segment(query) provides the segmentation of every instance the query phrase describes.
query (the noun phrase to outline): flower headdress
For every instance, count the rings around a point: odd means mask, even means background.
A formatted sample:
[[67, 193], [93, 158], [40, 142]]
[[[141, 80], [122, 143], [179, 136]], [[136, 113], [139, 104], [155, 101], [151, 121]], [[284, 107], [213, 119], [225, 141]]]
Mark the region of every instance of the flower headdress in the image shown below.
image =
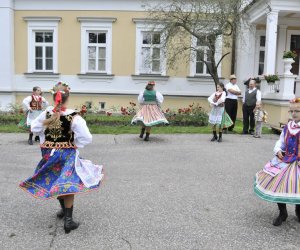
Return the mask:
[[146, 84], [151, 85], [155, 85], [156, 84], [155, 81], [150, 81]]
[[64, 94], [68, 94], [70, 90], [70, 88], [68, 84], [64, 82], [58, 82], [50, 91], [54, 96], [55, 94], [55, 109], [54, 107], [53, 112], [58, 112], [63, 109], [61, 107], [62, 101], [62, 95]]
[[300, 98], [298, 97], [292, 99], [291, 98], [290, 103], [300, 103]]

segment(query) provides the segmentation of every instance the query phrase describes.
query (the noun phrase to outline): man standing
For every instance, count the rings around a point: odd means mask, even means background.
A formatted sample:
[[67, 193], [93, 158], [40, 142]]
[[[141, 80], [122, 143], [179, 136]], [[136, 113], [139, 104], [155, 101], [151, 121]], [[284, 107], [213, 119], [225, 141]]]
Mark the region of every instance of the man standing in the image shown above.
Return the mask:
[[[42, 95], [41, 96], [42, 92], [40, 87], [36, 86], [37, 87], [33, 87], [33, 91], [31, 96], [26, 97], [23, 101], [23, 105], [26, 113], [27, 113], [26, 126], [30, 126], [32, 121], [42, 112], [44, 108], [48, 106], [48, 103]], [[33, 145], [33, 139], [32, 141], [33, 134], [30, 130], [29, 133], [28, 145]], [[36, 135], [35, 140], [35, 141], [39, 141], [39, 137], [37, 136]]]
[[227, 96], [225, 102], [225, 109], [227, 113], [230, 117], [233, 123], [234, 124], [227, 129], [230, 131], [232, 131], [234, 127], [236, 119], [238, 106], [238, 96], [241, 95], [241, 92], [237, 84], [236, 85], [237, 80], [235, 75], [230, 75], [230, 81], [227, 85], [226, 83]]
[[[243, 134], [248, 134], [249, 132], [252, 136], [254, 133], [255, 122], [254, 115], [254, 110], [256, 106], [256, 103], [261, 103], [261, 92], [256, 87], [256, 81], [254, 80], [250, 80], [248, 89], [246, 89], [245, 94], [243, 98]], [[249, 127], [249, 118], [250, 120], [250, 130]]]

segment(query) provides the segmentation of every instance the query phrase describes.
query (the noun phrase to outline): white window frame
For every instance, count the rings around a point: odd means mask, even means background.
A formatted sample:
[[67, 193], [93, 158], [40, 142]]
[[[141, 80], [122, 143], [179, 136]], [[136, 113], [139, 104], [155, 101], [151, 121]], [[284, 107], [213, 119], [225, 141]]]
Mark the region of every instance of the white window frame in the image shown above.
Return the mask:
[[[27, 21], [28, 31], [28, 65], [27, 72], [30, 73], [40, 72], [45, 73], [58, 73], [58, 24], [61, 20], [61, 18], [59, 17], [24, 17], [24, 20]], [[35, 67], [35, 33], [37, 32], [52, 32], [53, 34], [53, 69], [51, 70], [36, 70]]]
[[[166, 51], [164, 47], [165, 46], [162, 46], [165, 36], [166, 35], [162, 32], [163, 26], [158, 24], [153, 24], [153, 20], [152, 22], [146, 19], [133, 19], [133, 20], [136, 24], [136, 46], [135, 67], [135, 74], [138, 75], [149, 74], [166, 76]], [[146, 33], [144, 32], [155, 33], [159, 33], [161, 34], [160, 39], [161, 43], [160, 50], [160, 67], [161, 71], [159, 72], [154, 72], [146, 73], [142, 72], [143, 65], [142, 64], [143, 59], [142, 61], [143, 33]], [[153, 48], [157, 47], [157, 45], [152, 46], [150, 45], [152, 49]]]
[[[264, 30], [258, 30], [257, 29], [256, 34], [255, 41], [256, 39], [255, 51], [255, 65], [254, 67], [255, 71], [255, 75], [258, 75], [259, 65], [259, 59], [260, 51], [265, 51], [265, 47], [260, 46], [260, 37], [262, 36], [266, 36], [266, 31]], [[265, 69], [265, 63], [264, 65], [264, 70], [262, 74], [263, 76]]]
[[[191, 53], [190, 66], [190, 75], [191, 77], [206, 76], [210, 76], [210, 74], [206, 73], [196, 73], [197, 52], [194, 50], [193, 49]], [[218, 63], [222, 56], [223, 44], [223, 39], [222, 35], [221, 35], [217, 37], [215, 44], [215, 59], [216, 63]], [[204, 46], [197, 46], [197, 38], [193, 36], [191, 42], [192, 48], [200, 48], [202, 47], [204, 53], [204, 57], [207, 58], [207, 52], [208, 48]], [[221, 78], [222, 66], [222, 62], [221, 62], [217, 70], [219, 78], [220, 76]], [[206, 64], [204, 62], [204, 68], [203, 72], [206, 72], [206, 68], [207, 68]]]
[[[116, 18], [108, 18], [86, 17], [78, 17], [77, 19], [81, 24], [81, 74], [97, 73], [101, 74], [105, 74], [112, 75], [112, 25], [116, 20]], [[95, 32], [106, 33], [106, 54], [105, 71], [88, 71], [88, 33], [90, 32]]]

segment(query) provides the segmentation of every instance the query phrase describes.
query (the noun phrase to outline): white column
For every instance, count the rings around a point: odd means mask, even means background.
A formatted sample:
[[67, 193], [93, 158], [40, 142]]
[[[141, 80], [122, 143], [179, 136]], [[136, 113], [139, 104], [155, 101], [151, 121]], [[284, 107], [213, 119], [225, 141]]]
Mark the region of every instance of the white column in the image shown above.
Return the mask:
[[2, 110], [6, 108], [8, 104], [14, 102], [15, 100], [14, 96], [11, 91], [13, 90], [14, 80], [14, 8], [14, 0], [0, 0], [0, 28], [1, 32], [0, 47], [0, 91], [1, 95], [0, 108]]
[[277, 35], [278, 14], [278, 11], [273, 10], [267, 14], [266, 33], [266, 38], [265, 57], [264, 68], [265, 74], [275, 74], [276, 61]]
[[277, 56], [276, 73], [280, 75], [281, 75], [284, 73], [283, 60], [283, 54], [285, 50], [286, 46], [287, 30], [287, 25], [279, 25], [278, 42]]

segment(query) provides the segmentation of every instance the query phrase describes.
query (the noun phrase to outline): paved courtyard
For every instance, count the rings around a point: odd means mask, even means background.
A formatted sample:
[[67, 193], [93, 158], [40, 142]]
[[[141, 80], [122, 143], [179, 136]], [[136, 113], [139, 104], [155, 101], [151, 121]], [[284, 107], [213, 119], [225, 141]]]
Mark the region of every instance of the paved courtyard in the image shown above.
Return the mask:
[[261, 139], [255, 139], [249, 136], [233, 135], [224, 135], [224, 143], [210, 142], [210, 135], [152, 135], [150, 142], [140, 141], [136, 135], [94, 135], [93, 144], [80, 151], [82, 156], [105, 165], [106, 177], [104, 184], [98, 192], [76, 196], [74, 218], [82, 223], [78, 229], [66, 235], [63, 230], [63, 222], [55, 218], [59, 203], [55, 200], [42, 201], [35, 199], [18, 188], [19, 182], [31, 175], [40, 158], [40, 151], [38, 145], [30, 146], [26, 144], [27, 134], [0, 134], [0, 212], [0, 249], [154, 249], [300, 249], [300, 224], [295, 220], [294, 207], [288, 206], [289, 216], [288, 221], [278, 228], [271, 225], [272, 221], [277, 212], [276, 205], [265, 202], [257, 198], [253, 192], [253, 180], [255, 172], [261, 168], [272, 155], [273, 146], [278, 136], [268, 134]]

